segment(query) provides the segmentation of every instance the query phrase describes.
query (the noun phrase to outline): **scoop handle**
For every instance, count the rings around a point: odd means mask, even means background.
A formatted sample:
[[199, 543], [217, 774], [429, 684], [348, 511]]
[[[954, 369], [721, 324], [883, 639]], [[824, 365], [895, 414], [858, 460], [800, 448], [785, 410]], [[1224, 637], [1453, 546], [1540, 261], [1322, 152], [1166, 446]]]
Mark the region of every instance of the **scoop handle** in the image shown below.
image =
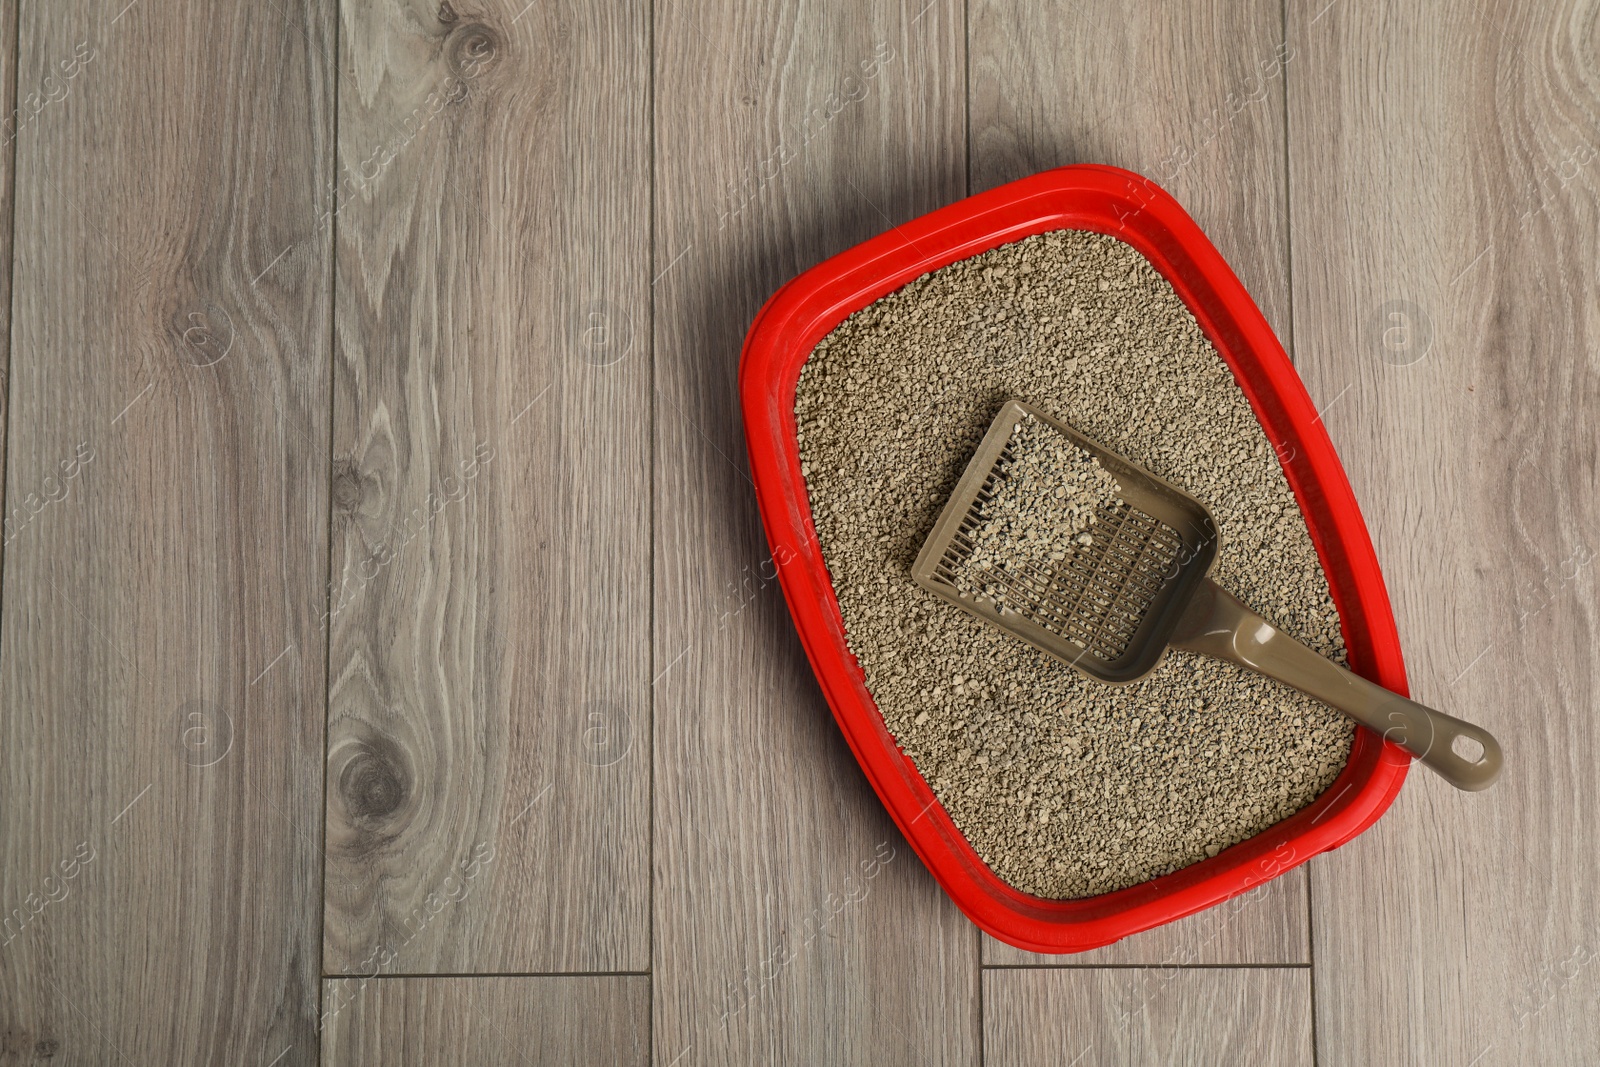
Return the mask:
[[[1170, 639], [1170, 645], [1230, 661], [1292, 686], [1397, 743], [1449, 783], [1463, 790], [1482, 790], [1495, 782], [1502, 768], [1502, 751], [1494, 737], [1482, 728], [1431, 709], [1392, 692], [1336, 664], [1271, 625], [1210, 579], [1203, 580]], [[1454, 744], [1462, 736], [1481, 744], [1483, 753], [1474, 761], [1455, 752]]]

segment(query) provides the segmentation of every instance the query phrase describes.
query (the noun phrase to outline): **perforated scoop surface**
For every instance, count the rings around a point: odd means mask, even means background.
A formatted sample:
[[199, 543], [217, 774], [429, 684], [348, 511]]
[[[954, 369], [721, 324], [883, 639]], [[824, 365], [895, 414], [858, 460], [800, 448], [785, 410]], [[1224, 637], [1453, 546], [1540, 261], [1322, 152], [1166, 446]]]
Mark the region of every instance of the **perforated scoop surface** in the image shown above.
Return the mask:
[[[1202, 505], [1187, 494], [1034, 407], [1014, 399], [1003, 404], [912, 566], [912, 577], [926, 589], [1030, 643], [1097, 680], [1117, 685], [1136, 681], [1155, 668], [1188, 597], [1209, 568], [1219, 543], [1215, 523]], [[1085, 545], [1076, 534], [1049, 546], [1060, 558], [1041, 563], [1037, 553], [987, 551], [983, 566], [968, 566], [991, 505], [1016, 461], [1010, 438], [1018, 420], [1030, 416], [1056, 429], [1116, 480], [1117, 498], [1096, 508]], [[1027, 529], [1007, 534], [1026, 537]]]
[[1100, 508], [1090, 529], [1091, 544], [1062, 546], [1067, 558], [1049, 572], [1018, 560], [999, 568], [971, 571], [965, 566], [973, 548], [973, 534], [984, 519], [983, 509], [1005, 475], [1001, 461], [985, 480], [983, 489], [969, 506], [964, 519], [940, 556], [932, 577], [948, 586], [951, 596], [960, 596], [956, 578], [965, 571], [969, 584], [1001, 588], [995, 607], [1014, 624], [1032, 624], [1108, 661], [1122, 657], [1166, 580], [1174, 576], [1182, 544], [1177, 532], [1123, 501]]

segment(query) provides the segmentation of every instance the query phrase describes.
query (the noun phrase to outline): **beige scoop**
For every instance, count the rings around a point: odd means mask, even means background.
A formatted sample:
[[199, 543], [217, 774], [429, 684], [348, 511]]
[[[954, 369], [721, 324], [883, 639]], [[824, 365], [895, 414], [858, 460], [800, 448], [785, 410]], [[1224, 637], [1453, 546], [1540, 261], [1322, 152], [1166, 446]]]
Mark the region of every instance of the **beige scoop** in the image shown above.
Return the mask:
[[[1154, 670], [1170, 646], [1224, 659], [1286, 683], [1396, 742], [1451, 784], [1466, 790], [1484, 789], [1498, 777], [1502, 762], [1500, 746], [1487, 731], [1399, 696], [1335, 664], [1268, 623], [1207, 577], [1218, 550], [1219, 531], [1201, 502], [1028, 404], [1009, 399], [998, 413], [926, 541], [912, 569], [913, 578], [925, 588], [1052, 655], [1096, 681], [1117, 685], [1135, 682]], [[1119, 499], [1097, 511], [1087, 546], [1075, 540], [1062, 547], [1062, 561], [1044, 567], [1018, 559], [983, 571], [983, 584], [1003, 590], [997, 598], [957, 588], [988, 503], [1002, 483], [1013, 460], [1013, 428], [1028, 414], [1061, 433], [1116, 479]]]

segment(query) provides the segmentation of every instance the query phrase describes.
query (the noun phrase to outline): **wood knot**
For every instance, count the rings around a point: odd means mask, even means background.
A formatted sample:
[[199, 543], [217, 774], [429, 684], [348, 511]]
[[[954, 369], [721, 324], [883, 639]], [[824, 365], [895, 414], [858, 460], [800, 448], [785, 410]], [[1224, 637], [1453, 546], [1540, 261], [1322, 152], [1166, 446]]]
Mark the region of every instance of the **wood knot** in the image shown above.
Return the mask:
[[183, 362], [195, 367], [209, 367], [219, 363], [229, 355], [234, 346], [235, 336], [231, 317], [224, 308], [208, 300], [196, 300], [193, 306], [179, 308], [169, 317], [169, 331], [175, 342], [177, 354]]
[[501, 44], [497, 34], [487, 26], [477, 23], [470, 23], [459, 26], [452, 30], [446, 43], [448, 64], [452, 73], [463, 80], [469, 81], [481, 75], [498, 56]]
[[60, 1045], [56, 1039], [50, 1036], [41, 1036], [24, 1028], [12, 1026], [0, 1033], [0, 1057], [5, 1063], [18, 1062], [28, 1059], [30, 1051], [33, 1059], [52, 1059], [59, 1053]]
[[354, 461], [347, 459], [336, 460], [333, 468], [332, 489], [333, 504], [336, 510], [347, 515], [353, 515], [359, 512], [364, 493], [364, 481]]
[[340, 795], [350, 816], [356, 821], [382, 821], [392, 816], [404, 806], [410, 792], [404, 757], [398, 745], [388, 738], [375, 737], [360, 744], [359, 749], [344, 766], [339, 777]]
[[448, 0], [440, 4], [437, 17], [440, 22], [448, 25], [456, 21], [459, 17]]

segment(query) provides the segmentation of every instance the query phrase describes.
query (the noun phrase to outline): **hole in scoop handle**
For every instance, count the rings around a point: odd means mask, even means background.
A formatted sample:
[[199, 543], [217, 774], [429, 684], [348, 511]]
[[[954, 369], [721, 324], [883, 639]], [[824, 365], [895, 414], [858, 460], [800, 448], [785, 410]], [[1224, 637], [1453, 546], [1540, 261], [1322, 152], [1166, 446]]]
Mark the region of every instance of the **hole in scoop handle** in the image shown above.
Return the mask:
[[[1201, 583], [1171, 639], [1171, 645], [1227, 660], [1281, 681], [1343, 713], [1399, 745], [1448, 782], [1463, 790], [1480, 790], [1494, 783], [1502, 768], [1502, 752], [1494, 737], [1482, 728], [1428, 708], [1388, 690], [1328, 660], [1276, 628], [1209, 579]], [[1456, 743], [1463, 739], [1482, 747], [1475, 759], [1457, 752]]]
[[[1478, 790], [1488, 787], [1498, 778], [1502, 765], [1501, 749], [1494, 737], [1482, 728], [1391, 693], [1381, 712], [1385, 726], [1367, 724], [1411, 753], [1421, 762], [1456, 787], [1465, 790]], [[1463, 738], [1476, 744], [1482, 752], [1474, 759], [1469, 759], [1457, 752], [1457, 742]]]

